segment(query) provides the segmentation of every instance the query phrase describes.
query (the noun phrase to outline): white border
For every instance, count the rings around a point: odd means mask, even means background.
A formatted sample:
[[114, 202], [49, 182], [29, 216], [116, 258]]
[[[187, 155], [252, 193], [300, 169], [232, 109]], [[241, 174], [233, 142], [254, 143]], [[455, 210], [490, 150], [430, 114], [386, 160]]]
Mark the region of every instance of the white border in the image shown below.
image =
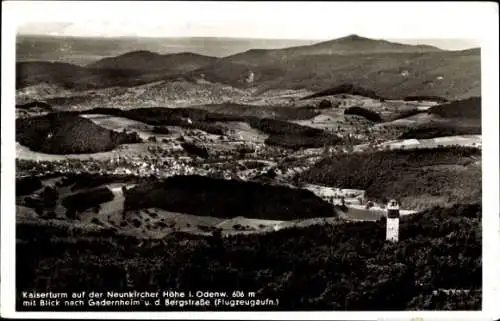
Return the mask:
[[499, 33], [498, 28], [499, 20], [498, 3], [490, 4], [490, 10], [485, 12], [483, 20], [483, 33], [481, 38], [482, 108], [482, 166], [483, 223], [482, 221], [483, 235], [483, 311], [488, 311], [496, 320], [500, 314], [500, 308], [498, 302], [500, 302], [500, 213], [499, 200], [500, 196], [499, 189], [499, 79]]
[[15, 181], [15, 146], [14, 142], [15, 128], [15, 88], [14, 75], [16, 18], [10, 11], [10, 2], [2, 2], [2, 62], [1, 155], [1, 273], [0, 312], [2, 317], [15, 318], [80, 318], [84, 319], [105, 318], [140, 319], [284, 319], [293, 320], [305, 319], [356, 320], [408, 320], [415, 316], [427, 320], [493, 320], [499, 318], [500, 260], [499, 158], [499, 125], [498, 71], [499, 63], [498, 40], [498, 7], [496, 3], [480, 2], [476, 4], [483, 9], [484, 14], [477, 23], [481, 25], [481, 34], [476, 35], [481, 39], [482, 55], [483, 149], [483, 310], [479, 312], [259, 312], [155, 312], [141, 313], [137, 312], [121, 313], [102, 312], [72, 313], [63, 312], [59, 313], [15, 312], [15, 262], [14, 258], [15, 244], [15, 198], [13, 185]]

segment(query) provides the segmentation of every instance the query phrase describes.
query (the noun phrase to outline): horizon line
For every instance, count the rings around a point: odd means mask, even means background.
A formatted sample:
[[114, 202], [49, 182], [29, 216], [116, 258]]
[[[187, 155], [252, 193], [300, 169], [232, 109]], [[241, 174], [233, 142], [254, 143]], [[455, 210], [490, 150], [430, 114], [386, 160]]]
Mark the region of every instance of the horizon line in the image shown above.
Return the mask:
[[140, 35], [142, 36], [134, 35], [117, 35], [109, 36], [83, 35], [45, 34], [18, 33], [16, 32], [16, 37], [22, 36], [43, 37], [66, 38], [102, 38], [106, 39], [117, 38], [141, 38], [158, 39], [181, 38], [189, 39], [198, 38], [205, 38], [228, 39], [244, 39], [267, 40], [291, 40], [314, 41], [326, 41], [338, 38], [327, 39], [317, 38], [271, 38], [259, 37], [243, 36], [239, 37], [229, 36], [168, 36], [156, 36]]
[[425, 42], [421, 43], [405, 43], [405, 41], [412, 40], [420, 40], [424, 41], [433, 40], [476, 40], [472, 38], [444, 38], [440, 37], [436, 38], [393, 38], [389, 39], [383, 38], [372, 38], [353, 33], [334, 38], [273, 38], [261, 37], [243, 36], [239, 37], [229, 36], [154, 36], [146, 35], [142, 36], [136, 35], [116, 35], [110, 36], [102, 35], [98, 36], [94, 35], [77, 35], [49, 34], [16, 33], [16, 38], [21, 37], [36, 37], [59, 38], [93, 39], [132, 39], [136, 38], [151, 39], [232, 39], [237, 40], [241, 39], [252, 40], [264, 40], [287, 41], [308, 41], [313, 42], [312, 45], [324, 42], [336, 40], [353, 36], [371, 40], [386, 41], [411, 46], [430, 46], [445, 51], [464, 51], [482, 48], [480, 44], [460, 49], [455, 49], [443, 48], [442, 46], [431, 44]]

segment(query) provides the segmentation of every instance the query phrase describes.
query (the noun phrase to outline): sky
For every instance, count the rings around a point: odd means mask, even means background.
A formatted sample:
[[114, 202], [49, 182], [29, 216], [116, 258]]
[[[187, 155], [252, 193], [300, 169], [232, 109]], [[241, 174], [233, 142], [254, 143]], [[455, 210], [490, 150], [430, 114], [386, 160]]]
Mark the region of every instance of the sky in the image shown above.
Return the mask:
[[430, 44], [446, 49], [462, 49], [479, 46], [484, 33], [483, 16], [498, 10], [494, 3], [481, 2], [320, 2], [169, 2], [70, 1], [8, 1], [2, 4], [10, 11], [4, 16], [16, 23], [18, 34], [37, 34], [63, 36], [117, 37], [124, 36], [157, 37], [217, 37], [324, 40], [337, 38], [352, 34], [357, 34], [364, 37], [397, 41], [414, 44]]

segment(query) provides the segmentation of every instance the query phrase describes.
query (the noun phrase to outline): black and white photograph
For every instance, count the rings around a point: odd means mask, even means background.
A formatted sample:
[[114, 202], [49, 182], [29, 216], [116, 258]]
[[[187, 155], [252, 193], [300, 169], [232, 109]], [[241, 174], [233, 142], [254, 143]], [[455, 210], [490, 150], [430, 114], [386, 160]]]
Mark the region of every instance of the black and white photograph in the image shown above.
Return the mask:
[[[498, 7], [489, 3], [289, 2], [222, 2], [6, 1], [17, 13], [9, 67], [13, 72], [7, 80], [2, 74], [2, 92], [13, 96], [8, 106], [2, 99], [2, 114], [10, 112], [10, 148], [2, 125], [2, 283], [10, 282], [13, 293], [2, 292], [2, 301], [9, 299], [15, 312], [194, 312], [376, 311], [484, 311], [486, 287], [491, 280], [485, 276], [486, 234], [498, 233], [498, 86], [495, 101], [485, 80], [485, 70], [498, 73], [498, 28], [491, 38], [496, 38], [496, 65], [487, 66], [484, 40], [485, 12], [491, 12], [498, 25]], [[11, 212], [4, 212], [4, 192], [10, 194]], [[3, 247], [11, 246], [8, 276]], [[13, 218], [7, 242], [5, 216]], [[488, 206], [483, 203], [487, 193], [494, 194]], [[12, 162], [14, 171], [4, 168]]]

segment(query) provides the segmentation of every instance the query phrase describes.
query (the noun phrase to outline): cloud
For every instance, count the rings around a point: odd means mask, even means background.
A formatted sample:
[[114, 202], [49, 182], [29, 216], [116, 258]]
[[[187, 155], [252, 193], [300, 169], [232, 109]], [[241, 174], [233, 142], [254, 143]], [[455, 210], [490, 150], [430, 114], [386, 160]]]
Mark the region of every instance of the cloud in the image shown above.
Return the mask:
[[[57, 32], [65, 35], [86, 36], [119, 36], [130, 35], [156, 37], [178, 37], [201, 36], [271, 38], [290, 38], [331, 39], [354, 33], [373, 38], [396, 39], [432, 39], [459, 38], [476, 39], [484, 35], [484, 14], [491, 11], [489, 4], [468, 2], [459, 3], [419, 2], [402, 3], [382, 2], [236, 2], [118, 2], [77, 2], [38, 1], [36, 2], [14, 2], [17, 9], [16, 19], [26, 22], [45, 22], [43, 25], [19, 28], [21, 32], [52, 33]], [[69, 21], [72, 23], [60, 23], [56, 21]]]
[[27, 23], [18, 26], [17, 33], [22, 34], [60, 34], [64, 34], [66, 29], [72, 26], [74, 24], [71, 22], [43, 22], [39, 23], [35, 22]]

